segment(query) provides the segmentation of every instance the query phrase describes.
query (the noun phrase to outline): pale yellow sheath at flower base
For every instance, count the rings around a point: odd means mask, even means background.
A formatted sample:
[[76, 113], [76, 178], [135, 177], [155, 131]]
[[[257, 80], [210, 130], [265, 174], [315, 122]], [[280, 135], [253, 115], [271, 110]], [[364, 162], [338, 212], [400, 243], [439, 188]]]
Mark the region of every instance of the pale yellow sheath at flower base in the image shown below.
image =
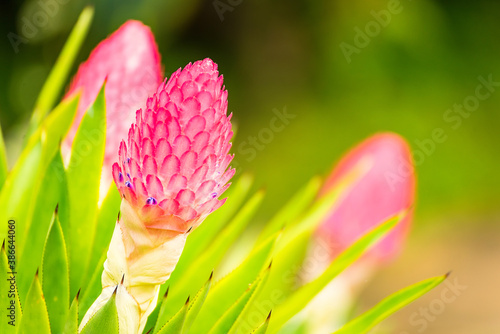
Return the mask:
[[223, 86], [223, 79], [217, 71], [217, 65], [208, 59], [188, 65], [174, 73], [169, 80], [160, 85], [153, 97], [148, 99], [146, 108], [137, 111], [135, 123], [130, 128], [127, 142], [122, 141], [119, 151], [118, 162], [113, 165], [113, 178], [122, 196], [120, 218], [116, 224], [102, 275], [103, 291], [88, 311], [80, 326], [80, 331], [94, 313], [103, 306], [116, 289], [116, 301], [119, 317], [120, 333], [140, 333], [144, 328], [148, 316], [156, 306], [159, 288], [170, 276], [181, 255], [188, 232], [195, 228], [212, 212], [225, 202], [218, 197], [229, 187], [228, 181], [234, 174], [234, 169], [227, 169], [233, 157], [230, 153], [232, 132], [230, 120], [231, 115], [227, 116], [227, 92]]

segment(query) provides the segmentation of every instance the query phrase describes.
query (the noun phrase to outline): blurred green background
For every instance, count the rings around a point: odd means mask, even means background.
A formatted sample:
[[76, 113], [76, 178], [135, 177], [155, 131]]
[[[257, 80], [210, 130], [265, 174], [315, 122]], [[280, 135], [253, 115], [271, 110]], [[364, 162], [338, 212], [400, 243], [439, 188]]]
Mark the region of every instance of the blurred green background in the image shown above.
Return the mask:
[[[35, 0], [27, 1], [4, 0], [1, 5], [0, 92], [0, 121], [9, 146], [9, 159], [13, 162], [37, 94], [79, 14], [85, 5], [94, 3], [97, 13], [77, 63], [86, 59], [94, 46], [128, 19], [139, 19], [151, 27], [156, 37], [167, 76], [187, 62], [209, 57], [218, 63], [229, 92], [229, 108], [239, 129], [233, 148], [237, 169], [255, 172], [257, 187], [266, 187], [268, 196], [258, 220], [264, 220], [314, 174], [325, 174], [346, 150], [376, 131], [395, 131], [409, 140], [418, 158], [418, 196], [414, 231], [401, 260], [381, 271], [364, 295], [367, 307], [394, 290], [423, 278], [453, 269], [458, 280], [469, 288], [432, 321], [428, 321], [427, 333], [500, 333], [498, 314], [500, 294], [493, 282], [499, 281], [500, 229], [500, 190], [498, 136], [500, 96], [500, 3], [495, 1], [361, 0], [337, 1], [162, 0], [132, 1]], [[400, 334], [415, 333], [419, 329], [408, 320], [412, 313], [439, 297], [438, 291], [392, 318], [392, 322], [378, 329]], [[494, 81], [488, 99], [474, 100], [480, 77]], [[290, 114], [285, 126], [277, 131], [270, 131], [275, 112]], [[448, 110], [464, 102], [472, 112], [462, 115]], [[431, 141], [435, 129], [442, 129], [446, 136], [444, 142]], [[36, 29], [30, 36], [23, 35], [27, 21]], [[40, 22], [40, 11], [49, 19]], [[20, 44], [13, 34], [25, 38]]]

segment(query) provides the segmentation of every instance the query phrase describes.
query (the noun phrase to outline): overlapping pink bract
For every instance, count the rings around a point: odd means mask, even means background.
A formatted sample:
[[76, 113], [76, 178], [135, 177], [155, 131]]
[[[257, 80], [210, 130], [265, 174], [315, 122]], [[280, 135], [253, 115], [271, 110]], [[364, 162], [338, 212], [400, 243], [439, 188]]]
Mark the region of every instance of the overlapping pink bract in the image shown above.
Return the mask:
[[227, 116], [227, 92], [223, 85], [223, 77], [219, 75], [216, 65], [209, 58], [186, 66], [183, 70], [179, 69], [166, 81], [160, 85], [153, 97], [148, 99], [146, 108], [137, 111], [135, 122], [130, 129], [127, 142], [122, 141], [119, 151], [119, 161], [113, 165], [113, 177], [121, 194], [132, 206], [148, 229], [159, 229], [182, 233], [192, 227], [196, 227], [207, 215], [222, 205], [224, 201], [217, 198], [229, 187], [228, 181], [234, 174], [234, 168], [226, 170], [233, 157], [229, 152], [231, 145], [229, 141], [233, 134], [230, 121], [231, 115]]
[[150, 29], [139, 21], [128, 21], [116, 31], [98, 45], [91, 53], [87, 61], [81, 64], [78, 71], [71, 84], [66, 96], [68, 97], [81, 90], [81, 95], [75, 119], [69, 132], [64, 141], [65, 150], [69, 150], [81, 121], [86, 110], [92, 105], [106, 79], [105, 91], [107, 120], [107, 132], [103, 176], [109, 180], [105, 185], [106, 191], [111, 183], [111, 167], [116, 158], [121, 139], [126, 137], [129, 129], [135, 118], [135, 111], [144, 106], [144, 101], [155, 92], [163, 77], [158, 49]]
[[[368, 159], [371, 165], [369, 171], [349, 191], [338, 206], [330, 213], [321, 226], [319, 236], [326, 240], [331, 249], [331, 256], [335, 257], [365, 233], [380, 223], [403, 210], [411, 207], [414, 201], [415, 191], [415, 175], [410, 148], [403, 138], [395, 134], [389, 133], [380, 133], [369, 138], [357, 146], [341, 159], [328, 178], [322, 190], [323, 194], [334, 187], [361, 159]], [[396, 227], [367, 254], [374, 261], [388, 261], [398, 254], [410, 226], [412, 216], [409, 212]]]

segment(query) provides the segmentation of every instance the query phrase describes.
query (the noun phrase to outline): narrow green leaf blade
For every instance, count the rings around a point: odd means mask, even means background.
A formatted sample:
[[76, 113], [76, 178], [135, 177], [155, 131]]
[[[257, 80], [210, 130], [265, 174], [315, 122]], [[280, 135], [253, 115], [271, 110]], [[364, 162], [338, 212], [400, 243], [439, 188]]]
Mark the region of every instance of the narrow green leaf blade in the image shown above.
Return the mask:
[[44, 294], [50, 321], [50, 325], [52, 333], [60, 333], [64, 328], [69, 308], [69, 277], [67, 253], [62, 229], [56, 212], [53, 219], [48, 235], [43, 252], [42, 271], [41, 279], [43, 292]]
[[44, 84], [36, 102], [34, 111], [30, 123], [28, 131], [28, 136], [36, 131], [43, 119], [52, 108], [63, 88], [68, 75], [71, 69], [75, 59], [86, 36], [91, 23], [94, 11], [92, 7], [86, 7], [81, 13], [77, 22], [72, 31], [47, 79]]
[[[15, 165], [9, 174], [0, 193], [0, 221], [4, 222], [12, 218], [16, 219], [17, 223], [17, 232], [18, 240], [17, 251], [22, 255], [25, 239], [25, 235], [31, 223], [30, 217], [32, 216], [36, 199], [40, 190], [40, 186], [46, 169], [52, 160], [59, 147], [60, 140], [64, 136], [72, 122], [78, 103], [78, 96], [64, 101], [56, 107], [56, 108], [44, 121], [41, 127], [31, 137]], [[0, 226], [0, 239], [6, 238], [6, 225], [2, 223]]]
[[[268, 276], [271, 267], [269, 267], [252, 283], [234, 303], [234, 304], [227, 309], [220, 317], [217, 317], [215, 323], [209, 332], [209, 334], [241, 333], [240, 331], [236, 332], [241, 326], [248, 327], [247, 319], [242, 319], [244, 315], [244, 311], [252, 301], [253, 297], [258, 293]], [[206, 323], [203, 325], [207, 326], [210, 325]]]
[[88, 283], [85, 284], [82, 296], [79, 300], [79, 321], [81, 321], [83, 317], [92, 304], [98, 297], [102, 291], [101, 277], [103, 269], [103, 265], [107, 257], [107, 252], [103, 252], [101, 256]]
[[187, 312], [189, 304], [189, 299], [188, 299], [182, 308], [175, 314], [173, 318], [168, 321], [158, 332], [158, 334], [179, 334], [183, 333], [184, 326], [187, 314]]
[[198, 315], [205, 301], [210, 289], [212, 284], [213, 274], [212, 272], [209, 279], [196, 295], [189, 307], [186, 318], [184, 328], [184, 333], [188, 333], [190, 329]]
[[91, 317], [89, 321], [84, 327], [81, 332], [81, 334], [93, 334], [98, 333], [115, 334], [119, 334], [119, 323], [117, 310], [116, 305], [116, 290], [112, 296], [101, 309], [98, 310], [95, 315]]
[[348, 323], [339, 330], [334, 333], [336, 334], [363, 334], [368, 332], [376, 325], [394, 313], [420, 297], [444, 281], [448, 275], [446, 275], [428, 279], [405, 288], [391, 295], [383, 300], [371, 309]]
[[265, 334], [267, 331], [269, 324], [269, 323], [272, 313], [270, 312], [264, 323], [255, 330], [247, 333], [250, 334]]
[[79, 292], [71, 304], [71, 306], [67, 315], [66, 321], [65, 322], [63, 334], [78, 334], [78, 325], [79, 321], [78, 314], [78, 302]]
[[24, 248], [23, 252], [19, 254], [18, 277], [18, 284], [20, 292], [21, 300], [24, 301], [33, 277], [38, 267], [40, 266], [45, 243], [45, 238], [41, 237], [47, 235], [53, 218], [54, 209], [59, 205], [60, 216], [61, 220], [67, 222], [67, 214], [68, 210], [66, 177], [60, 152], [58, 152], [53, 159], [43, 176], [40, 187], [43, 191], [43, 195], [37, 196], [33, 203], [34, 207], [33, 213], [28, 217], [26, 223], [28, 227], [25, 238], [25, 244], [30, 246]]
[[192, 333], [198, 333], [214, 325], [223, 315], [249, 287], [258, 277], [263, 270], [267, 271], [266, 266], [269, 262], [271, 254], [277, 238], [279, 234], [276, 234], [267, 240], [263, 245], [251, 252], [245, 260], [237, 268], [214, 285], [207, 297], [205, 303], [198, 316], [197, 321], [193, 324]]
[[312, 298], [318, 293], [335, 277], [355, 261], [367, 250], [383, 237], [400, 221], [401, 217], [396, 216], [374, 228], [359, 239], [352, 245], [337, 257], [324, 272], [318, 278], [303, 286], [276, 308], [273, 318], [270, 323], [269, 332], [274, 333], [298, 312], [303, 309]]
[[38, 274], [36, 274], [27, 296], [25, 305], [23, 309], [24, 310], [24, 314], [19, 325], [18, 334], [30, 334], [35, 333], [46, 334], [50, 333], [50, 329], [49, 318]]
[[91, 254], [87, 271], [85, 277], [82, 281], [82, 287], [86, 287], [91, 279], [95, 269], [99, 265], [99, 261], [103, 254], [107, 252], [115, 226], [114, 222], [117, 220], [121, 201], [121, 197], [114, 183], [110, 188], [99, 209], [95, 228], [96, 232], [92, 245], [89, 250]]
[[90, 254], [88, 250], [92, 244], [95, 236], [95, 231], [99, 194], [100, 181], [103, 163], [106, 134], [106, 114], [105, 95], [103, 86], [94, 103], [87, 111], [76, 134], [72, 148], [70, 161], [67, 170], [67, 176], [70, 205], [70, 218], [68, 243], [70, 270], [70, 292], [73, 296], [81, 286], [90, 258]]

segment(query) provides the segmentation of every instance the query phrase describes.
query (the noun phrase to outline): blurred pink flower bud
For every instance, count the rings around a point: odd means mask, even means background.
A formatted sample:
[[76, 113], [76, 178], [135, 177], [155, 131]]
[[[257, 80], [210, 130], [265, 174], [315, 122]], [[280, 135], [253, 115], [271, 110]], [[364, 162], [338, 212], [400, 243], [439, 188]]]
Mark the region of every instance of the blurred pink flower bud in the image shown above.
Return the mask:
[[116, 31], [98, 45], [91, 53], [87, 61], [81, 64], [77, 73], [73, 79], [65, 98], [73, 95], [81, 90], [81, 96], [75, 119], [63, 143], [63, 151], [67, 157], [78, 128], [85, 112], [92, 104], [97, 96], [105, 80], [107, 80], [105, 94], [106, 102], [107, 124], [106, 144], [101, 187], [101, 195], [107, 192], [111, 183], [111, 167], [118, 151], [121, 139], [126, 137], [128, 130], [135, 119], [135, 111], [143, 106], [148, 97], [153, 94], [163, 78], [158, 49], [153, 36], [149, 28], [138, 21], [128, 21]]
[[[398, 135], [391, 133], [380, 133], [367, 139], [346, 154], [334, 168], [321, 191], [320, 196], [334, 188], [343, 177], [363, 159], [367, 159], [371, 167], [362, 177], [343, 197], [340, 202], [326, 218], [319, 229], [318, 238], [322, 239], [328, 246], [333, 259], [365, 233], [387, 219], [405, 209], [409, 209], [413, 205], [415, 194], [415, 173], [410, 148], [404, 139]], [[413, 213], [409, 212], [398, 225], [368, 253], [367, 257], [378, 262], [385, 262], [398, 255], [410, 226]]]
[[186, 66], [183, 70], [179, 69], [165, 82], [159, 86], [155, 95], [147, 100], [147, 108], [136, 112], [136, 120], [130, 129], [127, 143], [122, 141], [119, 151], [119, 162], [113, 165], [113, 177], [121, 194], [129, 203], [147, 228], [182, 233], [200, 224], [207, 215], [221, 206], [226, 201], [218, 199], [229, 186], [228, 182], [234, 174], [234, 169], [226, 170], [233, 157], [228, 153], [231, 147], [231, 115], [227, 116], [227, 92], [223, 85], [223, 77], [219, 75], [216, 65], [209, 58]]

